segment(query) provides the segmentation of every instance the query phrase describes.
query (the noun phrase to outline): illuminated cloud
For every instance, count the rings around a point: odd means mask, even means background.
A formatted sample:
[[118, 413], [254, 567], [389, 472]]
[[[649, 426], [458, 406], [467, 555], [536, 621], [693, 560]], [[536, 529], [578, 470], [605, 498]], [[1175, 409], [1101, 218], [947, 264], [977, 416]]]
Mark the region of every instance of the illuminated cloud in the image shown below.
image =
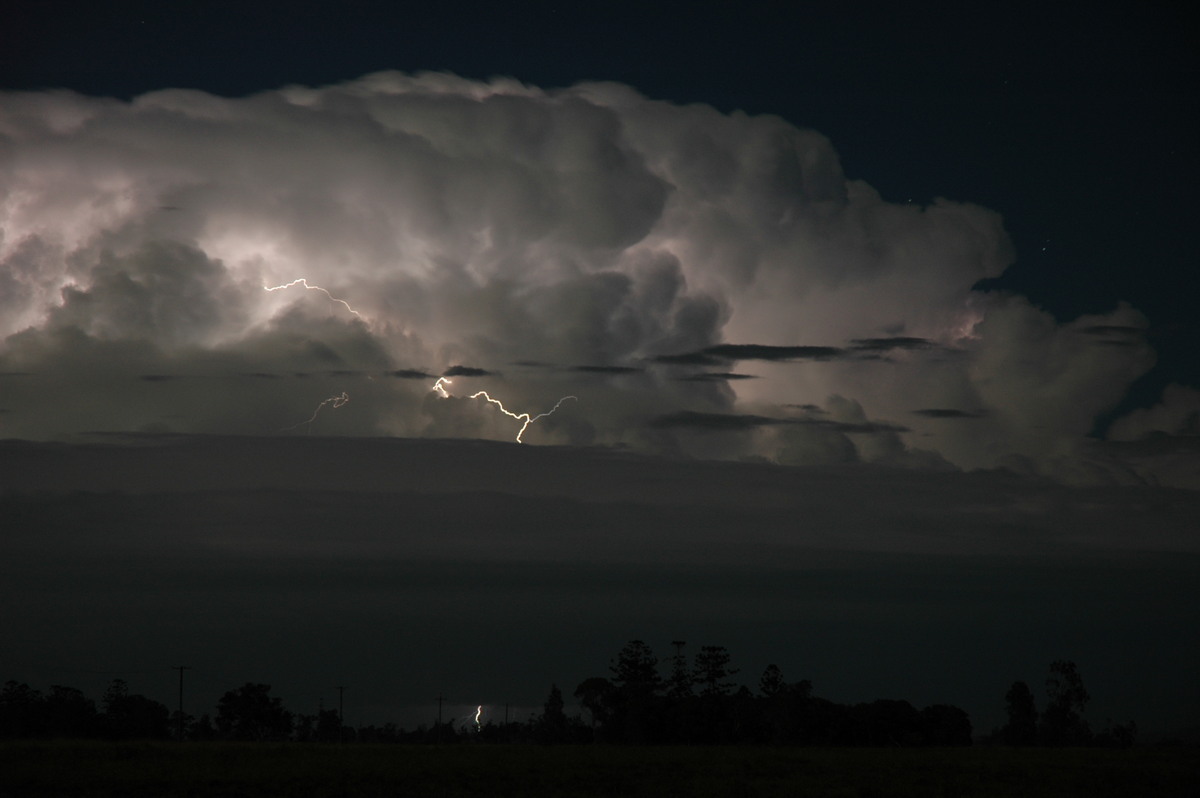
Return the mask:
[[1200, 390], [1172, 384], [1165, 388], [1162, 401], [1154, 407], [1135, 411], [1115, 423], [1109, 431], [1109, 438], [1119, 441], [1133, 441], [1155, 436], [1200, 437]]
[[[975, 292], [978, 281], [1000, 275], [1014, 255], [998, 214], [962, 201], [890, 204], [865, 182], [846, 179], [829, 140], [778, 118], [657, 102], [619, 84], [591, 83], [548, 92], [506, 78], [483, 83], [448, 75], [386, 73], [323, 88], [295, 86], [234, 99], [171, 88], [123, 102], [60, 92], [5, 94], [0, 103], [0, 373], [29, 375], [5, 381], [3, 436], [53, 439], [88, 430], [277, 433], [331, 397], [354, 396], [337, 414], [321, 413], [311, 431], [339, 435], [465, 436], [512, 440], [512, 430], [486, 404], [430, 392], [432, 375], [464, 376], [535, 416], [568, 394], [582, 399], [528, 430], [528, 442], [618, 445], [707, 457], [756, 458], [792, 463], [857, 462], [972, 468], [1014, 463], [1050, 474], [1080, 453], [1095, 423], [1153, 363], [1143, 316], [1129, 306], [1062, 324], [1018, 296]], [[1149, 423], [1140, 415], [1113, 428], [1128, 438]], [[947, 423], [951, 408], [970, 408], [971, 424]], [[755, 361], [754, 376], [731, 370], [740, 361]]]

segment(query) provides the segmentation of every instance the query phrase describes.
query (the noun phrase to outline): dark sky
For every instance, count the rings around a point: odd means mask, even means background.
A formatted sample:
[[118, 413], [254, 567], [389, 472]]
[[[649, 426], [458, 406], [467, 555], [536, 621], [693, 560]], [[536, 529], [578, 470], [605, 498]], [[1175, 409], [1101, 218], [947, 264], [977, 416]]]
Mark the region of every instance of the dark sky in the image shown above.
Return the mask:
[[[552, 679], [573, 680], [594, 672], [629, 638], [726, 643], [752, 684], [769, 657], [845, 701], [885, 694], [964, 703], [979, 725], [996, 714], [1008, 680], [1037, 682], [1051, 658], [1076, 657], [1120, 715], [1181, 724], [1200, 700], [1166, 692], [1131, 650], [1155, 651], [1166, 675], [1196, 672], [1195, 646], [1177, 646], [1180, 630], [1194, 628], [1196, 549], [1186, 521], [1200, 486], [1200, 345], [1194, 291], [1197, 63], [1181, 13], [1159, 4], [1122, 8], [675, 4], [39, 3], [0, 12], [0, 437], [61, 443], [9, 444], [11, 463], [51, 463], [20, 483], [0, 483], [17, 530], [5, 539], [6, 602], [24, 602], [21, 641], [6, 676], [72, 684], [69, 670], [208, 656], [210, 694], [225, 678], [288, 682], [297, 691], [358, 678], [379, 688], [387, 679], [366, 655], [390, 623], [408, 629], [385, 660], [408, 669], [424, 635], [438, 637], [439, 652], [416, 660], [427, 675], [377, 700], [367, 715], [420, 704], [438, 689], [535, 705]], [[326, 512], [355, 512], [359, 525], [312, 524], [307, 493], [315, 484], [306, 457], [365, 479], [376, 463], [397, 474], [396, 483], [374, 484], [364, 509], [337, 483]], [[627, 491], [631, 474], [659, 471], [675, 487], [660, 517]], [[95, 441], [156, 443], [109, 484]], [[279, 476], [196, 483], [190, 457], [223, 474], [248, 458]], [[730, 509], [706, 527], [683, 485], [763, 525], [762, 540]], [[407, 485], [439, 439], [438, 489]], [[279, 652], [328, 645], [313, 667], [285, 666]], [[110, 614], [85, 635], [71, 609], [81, 601]], [[193, 501], [213, 515], [158, 538], [164, 519], [191, 515]], [[439, 528], [429, 496], [449, 492], [453, 532]], [[104, 501], [77, 494], [51, 503], [38, 490], [119, 491]], [[547, 673], [526, 674], [512, 664], [533, 650]], [[410, 509], [419, 520], [389, 538], [389, 519]], [[258, 446], [337, 446], [286, 457]], [[221, 671], [210, 651], [252, 652]], [[516, 436], [558, 462], [523, 460]], [[30, 642], [55, 625], [65, 631], [43, 649]], [[337, 666], [339, 646], [358, 651], [355, 668]], [[205, 613], [253, 619], [228, 630]], [[405, 439], [412, 445], [380, 453], [378, 439]], [[591, 624], [562, 637], [573, 612]], [[206, 631], [184, 646], [178, 624]], [[820, 500], [820, 540], [806, 519]], [[473, 659], [482, 632], [491, 666]], [[210, 443], [201, 457], [177, 434]], [[393, 575], [370, 570], [375, 551]], [[325, 554], [348, 542], [326, 573]]]

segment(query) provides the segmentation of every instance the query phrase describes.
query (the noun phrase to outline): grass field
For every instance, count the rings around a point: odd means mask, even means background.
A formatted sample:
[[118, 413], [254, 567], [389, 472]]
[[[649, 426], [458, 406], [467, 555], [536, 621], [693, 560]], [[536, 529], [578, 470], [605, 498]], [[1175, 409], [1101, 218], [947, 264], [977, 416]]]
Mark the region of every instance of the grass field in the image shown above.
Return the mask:
[[369, 746], [365, 745], [112, 743], [59, 741], [0, 743], [0, 797], [26, 796], [388, 796], [730, 796], [1019, 796], [1025, 798], [1044, 796], [1196, 796], [1200, 783], [1200, 751], [1193, 748], [1146, 748], [1129, 750], [968, 748], [962, 749], [829, 749], [742, 747], [697, 747]]

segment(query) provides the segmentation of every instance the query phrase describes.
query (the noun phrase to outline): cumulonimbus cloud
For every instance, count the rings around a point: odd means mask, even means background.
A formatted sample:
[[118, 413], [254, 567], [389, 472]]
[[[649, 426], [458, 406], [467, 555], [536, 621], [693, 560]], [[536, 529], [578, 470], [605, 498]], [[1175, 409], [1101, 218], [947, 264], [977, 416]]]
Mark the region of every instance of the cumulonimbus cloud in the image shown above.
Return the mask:
[[[542, 413], [568, 393], [580, 401], [531, 427], [527, 441], [637, 446], [704, 456], [751, 457], [786, 462], [870, 461], [919, 466], [988, 467], [1017, 460], [1035, 469], [1068, 456], [1153, 361], [1142, 315], [1128, 306], [1062, 324], [1018, 296], [976, 292], [972, 286], [1003, 271], [1014, 256], [999, 215], [967, 202], [939, 199], [927, 206], [888, 203], [864, 181], [847, 179], [827, 138], [781, 119], [656, 101], [620, 84], [588, 83], [549, 92], [508, 79], [478, 82], [447, 75], [385, 72], [325, 88], [293, 86], [236, 99], [168, 89], [123, 102], [62, 92], [7, 93], [0, 104], [0, 377], [6, 437], [52, 438], [90, 429], [270, 433], [302, 421], [325, 399], [347, 391], [354, 399], [302, 429], [330, 434], [513, 436], [512, 422], [486, 403], [430, 393], [430, 374], [469, 376], [518, 412]], [[777, 419], [806, 404], [829, 413], [827, 423], [728, 424], [711, 419]], [[753, 360], [755, 380], [727, 369], [732, 363]], [[711, 423], [662, 423], [663, 419], [708, 419]]]

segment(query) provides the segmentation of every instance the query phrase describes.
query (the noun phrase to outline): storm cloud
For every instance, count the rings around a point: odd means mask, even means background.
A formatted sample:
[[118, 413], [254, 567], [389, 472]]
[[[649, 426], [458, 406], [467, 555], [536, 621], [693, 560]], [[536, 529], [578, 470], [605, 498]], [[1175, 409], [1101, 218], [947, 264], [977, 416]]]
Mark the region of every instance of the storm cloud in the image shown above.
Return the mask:
[[[327, 87], [290, 86], [235, 99], [173, 88], [122, 101], [63, 92], [5, 93], [0, 107], [0, 373], [28, 375], [3, 380], [2, 436], [53, 440], [86, 431], [432, 436], [513, 439], [520, 425], [487, 402], [432, 392], [433, 375], [465, 375], [516, 413], [544, 414], [564, 395], [579, 399], [529, 428], [527, 443], [590, 444], [786, 463], [871, 462], [917, 467], [1010, 468], [1075, 479], [1097, 455], [1086, 437], [1154, 361], [1144, 316], [1127, 305], [1062, 324], [1018, 295], [975, 291], [977, 282], [1001, 275], [1014, 256], [999, 215], [967, 201], [891, 204], [863, 180], [846, 179], [831, 141], [777, 118], [655, 101], [622, 84], [589, 83], [548, 91], [503, 78], [481, 83], [444, 74], [386, 72]], [[663, 424], [662, 418], [778, 418], [802, 404], [826, 410], [830, 423], [749, 424]], [[1135, 467], [1085, 469], [1096, 478], [1153, 482], [1156, 461], [1142, 458]], [[1162, 410], [1114, 426], [1131, 438], [1157, 418], [1188, 417], [1183, 410]], [[912, 408], [972, 408], [972, 424], [945, 424], [946, 415]], [[704, 369], [754, 359], [756, 380]], [[302, 425], [326, 400], [346, 392], [353, 400]], [[588, 364], [571, 368], [511, 368], [520, 363]], [[1195, 406], [1194, 397], [1172, 397], [1170, 407]]]

